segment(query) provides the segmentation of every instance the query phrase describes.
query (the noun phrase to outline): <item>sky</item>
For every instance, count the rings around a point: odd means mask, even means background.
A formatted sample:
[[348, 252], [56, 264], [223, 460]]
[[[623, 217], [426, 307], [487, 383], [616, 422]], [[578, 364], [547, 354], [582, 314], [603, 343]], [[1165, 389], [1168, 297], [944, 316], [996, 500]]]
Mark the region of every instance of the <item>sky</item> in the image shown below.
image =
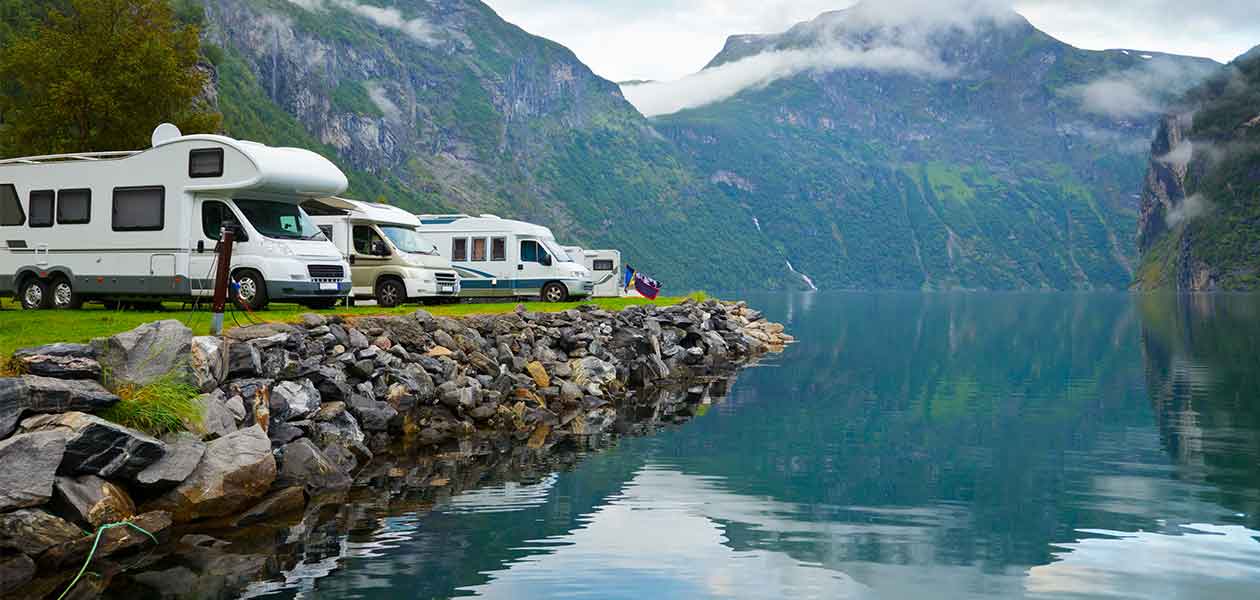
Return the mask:
[[[505, 19], [529, 31], [566, 45], [599, 75], [614, 81], [641, 80], [674, 81], [696, 72], [720, 51], [728, 35], [743, 33], [777, 33], [826, 11], [850, 7], [854, 0], [484, 0]], [[1224, 63], [1260, 43], [1260, 0], [1013, 0], [1014, 8], [1042, 30], [1073, 45], [1089, 49], [1129, 48], [1208, 57]], [[938, 8], [945, 0], [919, 0], [924, 10]]]

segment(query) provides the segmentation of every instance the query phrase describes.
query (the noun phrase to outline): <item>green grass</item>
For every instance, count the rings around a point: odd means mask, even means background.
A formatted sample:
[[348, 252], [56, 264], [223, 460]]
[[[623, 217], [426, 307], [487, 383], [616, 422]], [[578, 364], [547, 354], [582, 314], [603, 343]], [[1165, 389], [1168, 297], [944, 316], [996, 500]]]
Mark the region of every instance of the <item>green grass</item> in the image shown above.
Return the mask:
[[124, 385], [115, 390], [122, 400], [99, 414], [100, 418], [156, 436], [187, 430], [198, 430], [202, 427], [203, 415], [201, 409], [196, 401], [200, 391], [195, 387], [179, 380], [173, 376], [168, 376], [145, 386]]
[[[24, 311], [11, 299], [0, 300], [0, 357], [10, 356], [16, 349], [58, 342], [79, 343], [129, 330], [148, 322], [166, 319], [178, 319], [191, 328], [195, 335], [208, 335], [211, 315], [207, 310], [190, 311], [182, 309], [179, 303], [166, 303], [163, 311], [113, 311], [92, 304], [78, 311]], [[270, 309], [253, 315], [255, 320], [274, 322], [295, 322], [301, 314], [311, 312], [349, 316], [389, 315], [408, 314], [420, 308], [440, 316], [462, 316], [505, 313], [514, 310], [516, 302], [487, 304], [462, 304], [438, 306], [407, 305], [391, 309], [372, 307], [337, 308], [323, 311], [314, 311], [298, 305], [273, 304]], [[591, 303], [608, 310], [620, 310], [629, 306], [651, 302], [641, 298], [601, 298], [588, 302], [552, 304], [537, 302], [524, 303], [530, 311], [559, 311]], [[226, 317], [227, 328], [250, 324], [244, 314], [237, 310], [234, 321], [231, 316]], [[683, 297], [661, 297], [654, 304], [664, 306], [683, 302]], [[702, 292], [689, 297], [699, 300], [708, 299]]]

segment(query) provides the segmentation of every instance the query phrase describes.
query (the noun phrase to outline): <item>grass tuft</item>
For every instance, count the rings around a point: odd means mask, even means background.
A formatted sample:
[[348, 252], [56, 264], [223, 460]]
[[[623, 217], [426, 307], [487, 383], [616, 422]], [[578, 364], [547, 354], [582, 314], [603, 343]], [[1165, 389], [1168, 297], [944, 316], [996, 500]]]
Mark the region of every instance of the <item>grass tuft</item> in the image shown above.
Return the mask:
[[174, 432], [185, 431], [190, 428], [199, 429], [202, 424], [203, 414], [197, 399], [200, 394], [196, 387], [178, 379], [176, 375], [172, 374], [145, 386], [124, 385], [115, 390], [121, 401], [98, 415], [109, 421], [156, 436]]

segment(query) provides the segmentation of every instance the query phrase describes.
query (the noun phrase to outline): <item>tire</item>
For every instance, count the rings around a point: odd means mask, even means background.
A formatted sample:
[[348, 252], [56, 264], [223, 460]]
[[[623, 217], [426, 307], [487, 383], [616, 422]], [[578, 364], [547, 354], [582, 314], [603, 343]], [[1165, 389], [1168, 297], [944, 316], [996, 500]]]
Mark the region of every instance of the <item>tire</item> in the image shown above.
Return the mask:
[[50, 288], [50, 300], [52, 308], [57, 309], [63, 309], [76, 310], [81, 308], [83, 304], [83, 299], [78, 293], [74, 291], [72, 284], [68, 278], [61, 276], [54, 279]]
[[562, 284], [558, 282], [551, 282], [544, 285], [541, 291], [541, 298], [544, 302], [555, 303], [560, 303], [568, 300], [569, 294], [567, 288]]
[[324, 299], [308, 301], [304, 303], [304, 306], [313, 310], [326, 310], [334, 308], [338, 305], [341, 299], [337, 298], [333, 298], [331, 299]]
[[406, 301], [406, 289], [402, 282], [393, 278], [384, 278], [377, 281], [374, 295], [378, 306], [384, 308], [392, 308], [398, 306]]
[[251, 311], [257, 311], [265, 309], [269, 303], [265, 282], [261, 275], [255, 271], [249, 270], [244, 270], [233, 274], [233, 279], [239, 286], [236, 296], [233, 300], [240, 306]]
[[23, 283], [19, 292], [19, 299], [23, 309], [30, 310], [39, 310], [46, 309], [51, 307], [51, 296], [48, 284], [41, 279], [31, 277]]

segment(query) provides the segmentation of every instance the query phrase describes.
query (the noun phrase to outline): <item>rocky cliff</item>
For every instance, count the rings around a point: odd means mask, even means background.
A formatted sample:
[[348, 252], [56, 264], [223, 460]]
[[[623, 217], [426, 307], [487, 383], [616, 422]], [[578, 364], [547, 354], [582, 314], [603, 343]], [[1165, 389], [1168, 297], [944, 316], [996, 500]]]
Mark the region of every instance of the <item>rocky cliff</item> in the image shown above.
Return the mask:
[[1188, 93], [1162, 121], [1151, 147], [1148, 170], [1142, 190], [1138, 231], [1142, 262], [1133, 285], [1141, 289], [1175, 289], [1179, 291], [1198, 291], [1254, 289], [1260, 285], [1260, 47], [1246, 54]]

